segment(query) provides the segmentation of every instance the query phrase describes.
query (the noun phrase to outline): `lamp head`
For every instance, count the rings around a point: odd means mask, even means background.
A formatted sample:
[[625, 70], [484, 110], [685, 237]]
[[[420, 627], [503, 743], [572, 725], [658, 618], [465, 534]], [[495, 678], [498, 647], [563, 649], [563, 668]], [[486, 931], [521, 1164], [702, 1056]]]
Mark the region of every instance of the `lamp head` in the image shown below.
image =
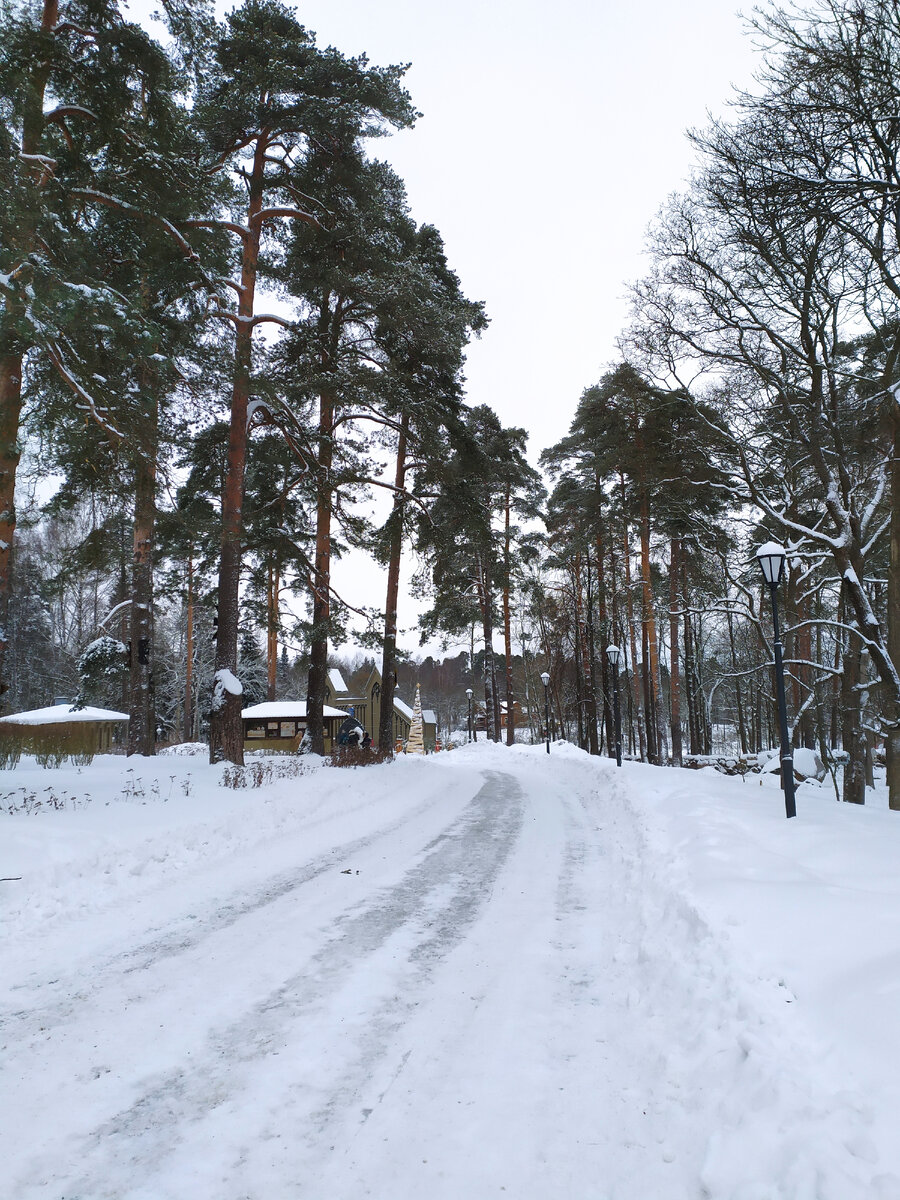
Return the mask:
[[473, 694], [473, 688], [467, 688], [465, 692], [467, 698], [471, 701]]
[[614, 668], [618, 667], [621, 651], [617, 645], [611, 644], [606, 648], [606, 653], [609, 664]]
[[783, 575], [786, 558], [786, 551], [780, 544], [770, 541], [761, 546], [756, 553], [756, 557], [767, 584], [777, 587], [780, 583]]
[[545, 688], [549, 686], [550, 678], [549, 673], [545, 671], [540, 676], [543, 684]]

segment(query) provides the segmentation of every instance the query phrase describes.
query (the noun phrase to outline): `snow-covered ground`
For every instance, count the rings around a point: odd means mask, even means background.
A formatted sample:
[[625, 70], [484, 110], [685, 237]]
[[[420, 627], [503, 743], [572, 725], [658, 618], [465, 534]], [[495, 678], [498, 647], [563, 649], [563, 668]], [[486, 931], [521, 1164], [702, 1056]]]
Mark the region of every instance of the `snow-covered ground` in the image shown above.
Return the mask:
[[481, 743], [441, 755], [353, 771], [323, 767], [255, 789], [231, 790], [202, 757], [98, 758], [90, 767], [41, 770], [27, 760], [0, 777], [3, 1059], [0, 1196], [14, 1200], [488, 1200], [899, 1200], [900, 1144], [894, 1129], [900, 1096], [900, 813], [840, 805], [829, 788], [801, 787], [796, 820], [787, 821], [773, 780], [612, 764], [565, 746], [504, 748]]

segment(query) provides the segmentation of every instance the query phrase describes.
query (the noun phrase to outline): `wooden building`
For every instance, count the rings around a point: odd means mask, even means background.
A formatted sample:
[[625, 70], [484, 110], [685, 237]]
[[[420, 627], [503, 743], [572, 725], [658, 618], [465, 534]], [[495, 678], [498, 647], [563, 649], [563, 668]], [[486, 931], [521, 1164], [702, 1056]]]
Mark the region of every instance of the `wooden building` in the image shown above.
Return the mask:
[[[338, 670], [329, 669], [325, 700], [334, 703], [351, 712], [367, 731], [374, 745], [378, 742], [382, 695], [382, 680], [380, 671], [374, 667], [361, 692], [355, 695], [351, 694]], [[413, 717], [413, 708], [394, 693], [392, 732], [394, 742], [406, 743]], [[437, 734], [437, 722], [435, 712], [423, 708], [424, 740], [427, 751], [434, 750]]]
[[89, 761], [94, 754], [111, 752], [115, 741], [120, 740], [130, 716], [125, 713], [93, 707], [77, 709], [66, 702], [39, 709], [13, 714], [0, 718], [0, 757], [6, 762], [14, 763], [22, 753], [35, 755], [40, 759], [54, 760], [69, 757], [79, 760]]
[[[295, 701], [283, 700], [261, 703], [242, 710], [244, 749], [258, 749], [291, 752], [297, 751], [306, 729], [306, 701]], [[330, 753], [336, 742], [338, 726], [349, 716], [347, 711], [326, 705], [324, 709], [324, 734], [325, 752]]]

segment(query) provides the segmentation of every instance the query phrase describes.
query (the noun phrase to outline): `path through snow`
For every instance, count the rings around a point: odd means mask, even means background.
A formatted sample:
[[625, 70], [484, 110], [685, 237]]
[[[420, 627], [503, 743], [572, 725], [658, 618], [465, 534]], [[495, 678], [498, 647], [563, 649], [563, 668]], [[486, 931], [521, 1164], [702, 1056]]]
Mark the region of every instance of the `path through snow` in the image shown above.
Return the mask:
[[[621, 773], [584, 755], [480, 747], [421, 763], [328, 774], [334, 814], [296, 800], [271, 837], [157, 877], [148, 891], [113, 885], [104, 902], [35, 936], [31, 967], [21, 946], [4, 1026], [6, 1095], [15, 1099], [2, 1131], [0, 1194], [19, 1200], [422, 1200], [551, 1200], [855, 1200], [900, 1197], [900, 1182], [880, 1168], [864, 1101], [832, 1085], [837, 1069], [810, 1035], [788, 989], [745, 972], [682, 895], [666, 862], [651, 852]], [[350, 800], [366, 782], [394, 797], [379, 810]]]

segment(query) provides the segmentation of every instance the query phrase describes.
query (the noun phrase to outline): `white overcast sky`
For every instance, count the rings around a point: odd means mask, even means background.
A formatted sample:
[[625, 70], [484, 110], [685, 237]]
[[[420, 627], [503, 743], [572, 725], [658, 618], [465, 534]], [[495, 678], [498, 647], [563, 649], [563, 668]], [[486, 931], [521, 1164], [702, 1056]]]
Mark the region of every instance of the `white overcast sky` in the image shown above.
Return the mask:
[[377, 146], [406, 181], [415, 218], [438, 226], [467, 296], [485, 301], [492, 325], [468, 353], [468, 401], [493, 405], [505, 423], [529, 428], [531, 457], [565, 434], [582, 390], [597, 380], [615, 355], [615, 340], [627, 317], [626, 285], [641, 274], [645, 229], [663, 200], [686, 179], [692, 155], [683, 130], [705, 123], [707, 110], [720, 114], [734, 84], [749, 85], [755, 57], [743, 22], [730, 0], [625, 0], [558, 0], [553, 5], [532, 0], [380, 0], [307, 0], [296, 9], [304, 24], [345, 53], [367, 53], [374, 63], [409, 62], [407, 85], [422, 117], [415, 128]]

